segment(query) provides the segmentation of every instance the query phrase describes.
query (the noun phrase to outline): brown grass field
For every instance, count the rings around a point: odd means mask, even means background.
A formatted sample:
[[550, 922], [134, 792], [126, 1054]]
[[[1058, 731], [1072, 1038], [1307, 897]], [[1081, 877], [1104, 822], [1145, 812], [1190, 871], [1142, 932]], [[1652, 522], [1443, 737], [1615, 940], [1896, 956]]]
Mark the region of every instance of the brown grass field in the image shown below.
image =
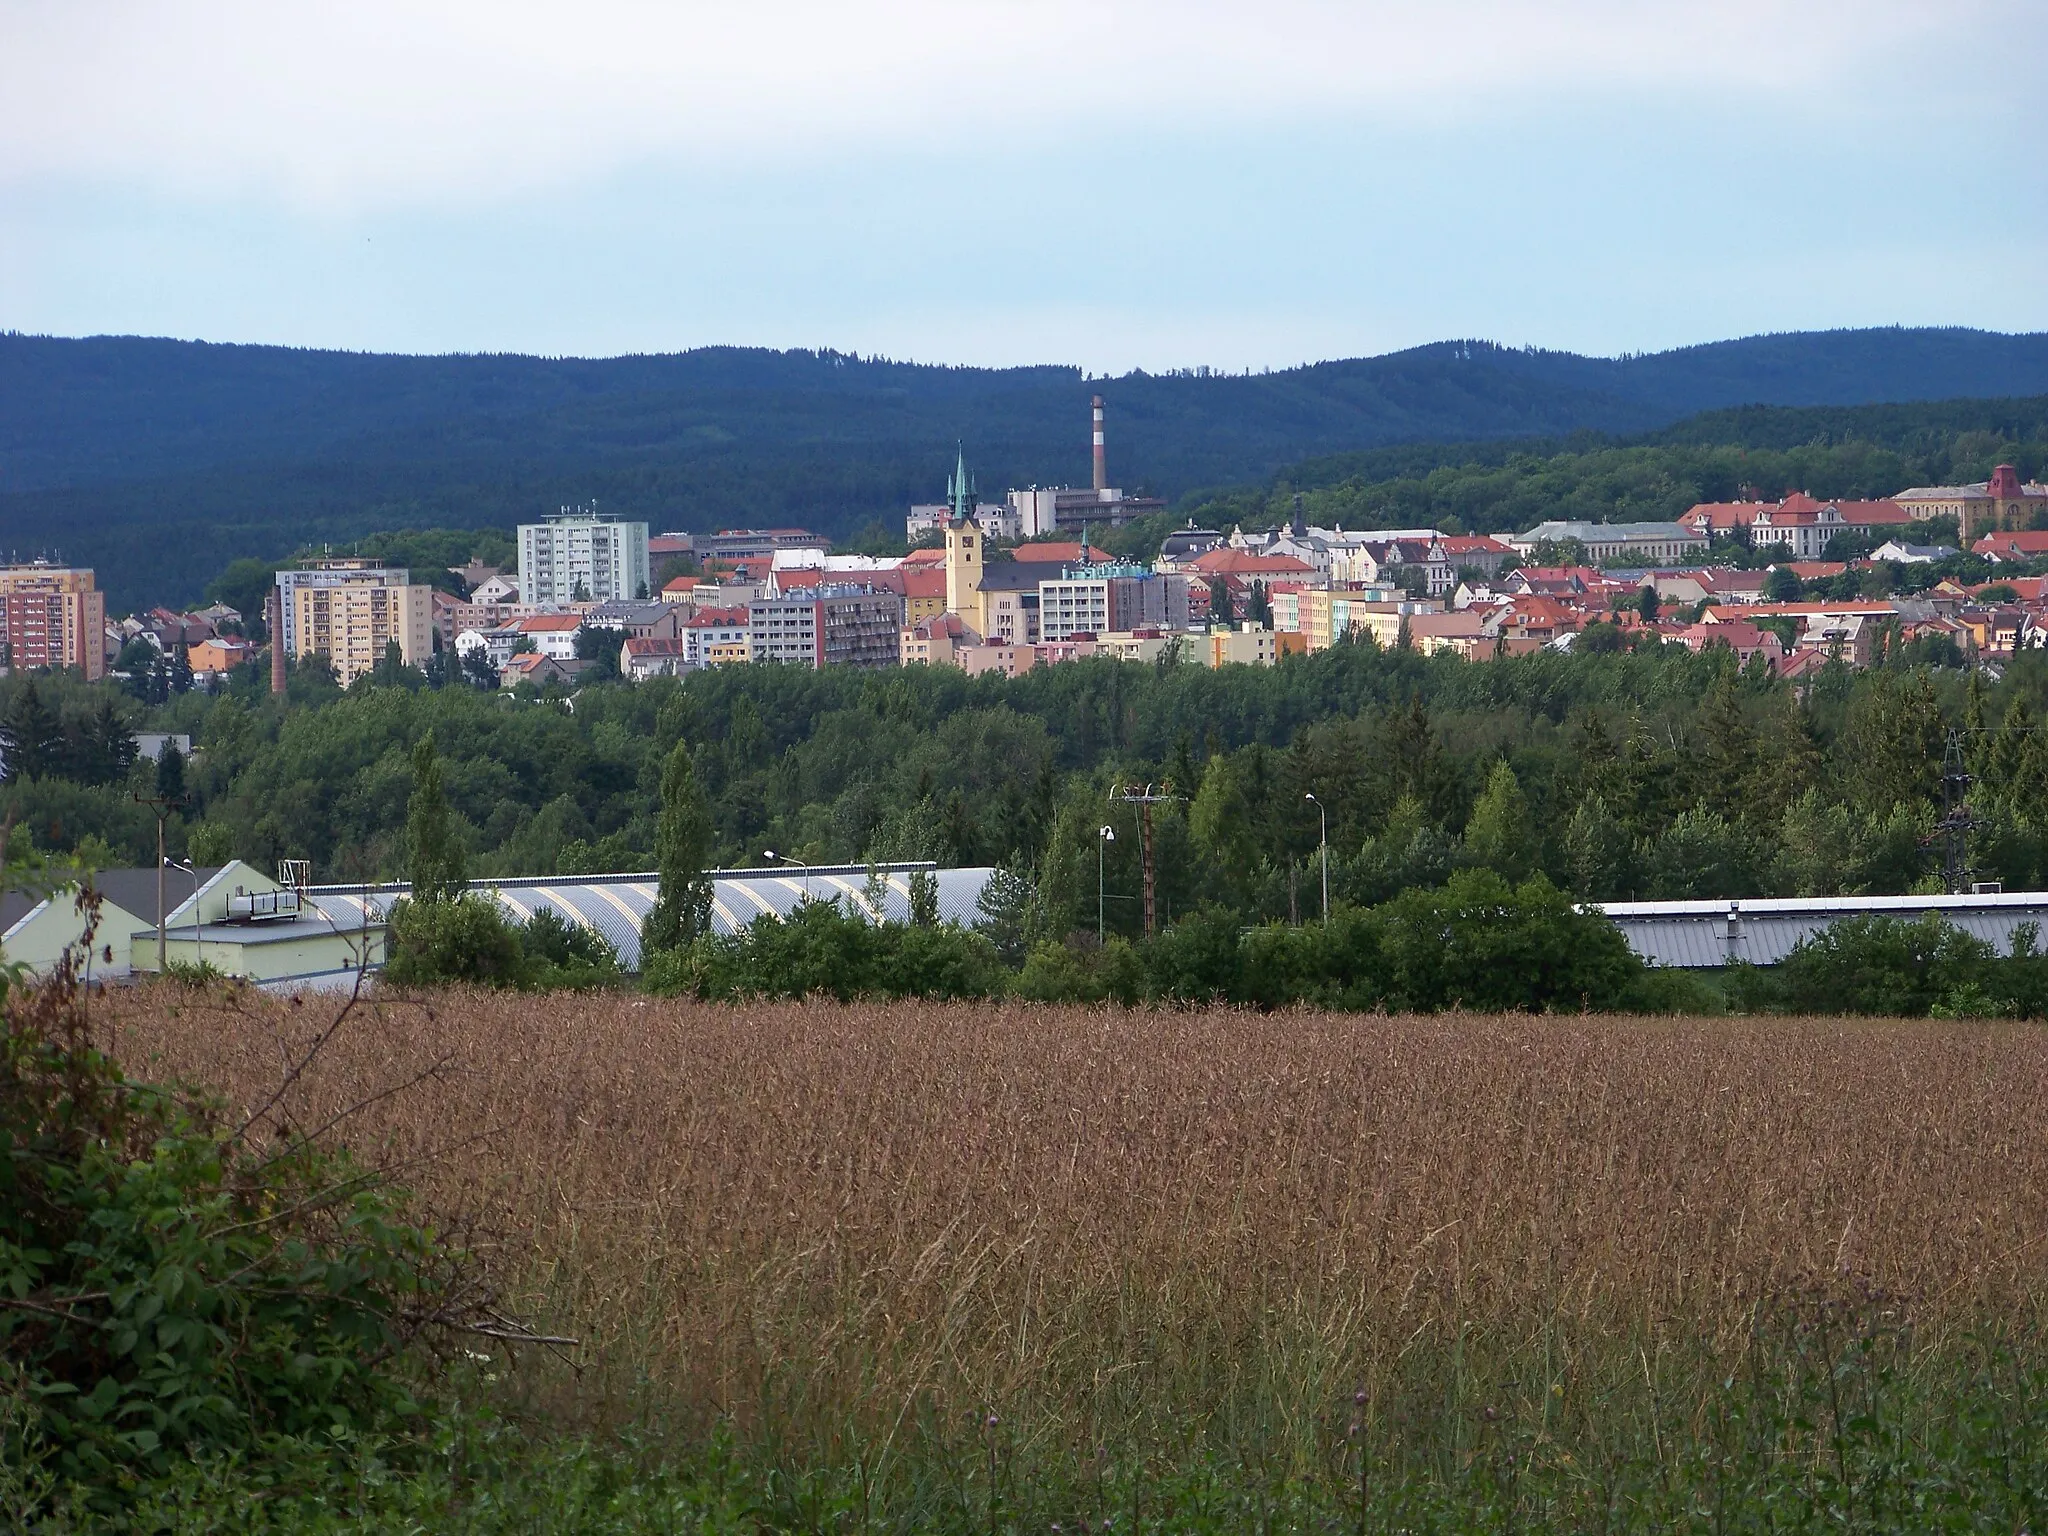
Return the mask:
[[[395, 1164], [429, 1209], [478, 1217], [495, 1235], [510, 1294], [534, 1321], [580, 1335], [579, 1370], [538, 1384], [558, 1408], [598, 1411], [654, 1396], [681, 1416], [773, 1424], [788, 1435], [885, 1443], [918, 1425], [991, 1410], [1069, 1447], [1116, 1431], [1308, 1442], [1324, 1405], [1362, 1390], [1386, 1406], [1444, 1390], [1446, 1359], [1471, 1388], [1612, 1401], [1616, 1381], [1684, 1392], [1688, 1365], [1739, 1344], [1770, 1297], [1850, 1272], [1900, 1297], [1923, 1335], [1982, 1318], [2032, 1319], [2048, 1272], [2048, 1037], [2039, 1028], [1974, 1024], [1128, 1011], [1001, 1005], [703, 1005], [632, 998], [451, 993], [360, 1007], [293, 1092], [302, 1124], [370, 1099], [347, 1123], [350, 1143], [370, 1160]], [[94, 1002], [96, 1025], [132, 1073], [199, 1082], [245, 1104], [266, 1095], [335, 1007], [146, 988]], [[375, 1099], [440, 1063], [439, 1077]]]

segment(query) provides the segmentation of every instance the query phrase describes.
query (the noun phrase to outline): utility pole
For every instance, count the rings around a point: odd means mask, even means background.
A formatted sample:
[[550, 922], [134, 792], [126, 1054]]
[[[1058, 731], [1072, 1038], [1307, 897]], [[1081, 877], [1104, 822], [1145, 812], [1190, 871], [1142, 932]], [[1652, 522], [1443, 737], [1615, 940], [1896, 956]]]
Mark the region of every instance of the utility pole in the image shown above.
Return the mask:
[[1321, 905], [1323, 926], [1328, 927], [1329, 913], [1327, 820], [1326, 808], [1313, 792], [1305, 793], [1305, 800], [1316, 804], [1321, 820], [1320, 846], [1321, 864]]
[[1149, 783], [1141, 789], [1136, 788], [1112, 789], [1112, 799], [1138, 806], [1140, 823], [1143, 890], [1143, 923], [1146, 936], [1151, 937], [1156, 931], [1156, 875], [1152, 826], [1152, 806], [1177, 801], [1184, 797], [1156, 790]]
[[154, 810], [157, 825], [156, 902], [157, 972], [160, 979], [166, 972], [165, 894], [166, 862], [165, 823], [170, 812], [185, 805], [185, 796], [144, 796], [131, 794], [131, 799]]
[[1106, 844], [1115, 840], [1113, 828], [1105, 823], [1099, 828], [1098, 837], [1098, 948], [1105, 942], [1106, 929], [1105, 912], [1106, 906], [1104, 860]]
[[1966, 796], [1976, 777], [1969, 773], [1963, 743], [1964, 731], [1952, 729], [1946, 733], [1942, 778], [1944, 814], [1936, 826], [1934, 835], [1942, 839], [1944, 884], [1950, 894], [1964, 893], [1973, 872], [1968, 862], [1968, 837], [1980, 824], [1971, 812]]

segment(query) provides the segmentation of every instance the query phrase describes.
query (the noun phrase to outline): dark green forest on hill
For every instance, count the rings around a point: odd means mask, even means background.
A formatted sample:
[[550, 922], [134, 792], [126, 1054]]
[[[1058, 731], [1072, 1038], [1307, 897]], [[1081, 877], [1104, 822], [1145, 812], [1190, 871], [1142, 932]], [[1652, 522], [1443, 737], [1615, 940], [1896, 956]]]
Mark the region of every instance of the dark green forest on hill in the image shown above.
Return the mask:
[[[1522, 529], [1550, 517], [1601, 521], [1675, 517], [1697, 502], [1801, 488], [1826, 497], [1875, 497], [1911, 484], [1983, 479], [1995, 463], [2011, 461], [2029, 476], [2048, 475], [2048, 396], [2032, 400], [1948, 402], [1927, 406], [1752, 410], [1702, 418], [1647, 439], [1615, 444], [1585, 433], [1563, 441], [1408, 446], [1302, 462], [1261, 484], [1192, 493], [1169, 511], [1095, 536], [1119, 555], [1151, 559], [1165, 533], [1190, 519], [1214, 526], [1273, 527], [1291, 517], [1297, 493], [1312, 521], [1354, 528], [1424, 526], [1476, 532]], [[332, 547], [412, 566], [423, 580], [449, 581], [445, 569], [476, 554], [490, 561], [510, 560], [510, 527], [468, 529], [417, 524], [332, 540]], [[203, 594], [246, 610], [290, 549], [265, 559], [231, 553], [232, 579], [210, 567], [187, 599]], [[876, 521], [847, 541], [870, 554], [902, 553], [901, 523]]]
[[1849, 408], [1753, 408], [1702, 415], [1664, 431], [1621, 443], [1594, 438], [1397, 448], [1308, 460], [1281, 471], [1265, 484], [1194, 494], [1174, 510], [1210, 526], [1276, 527], [1291, 515], [1297, 492], [1311, 522], [1352, 528], [1436, 526], [1448, 532], [1514, 532], [1548, 519], [1601, 521], [1670, 520], [1700, 502], [1777, 497], [1794, 488], [1824, 498], [1869, 499], [1887, 496], [1910, 485], [1983, 481], [1996, 463], [2013, 462], [2025, 478], [2048, 474], [2048, 396], [2026, 400], [1962, 401]]
[[[1202, 488], [1252, 483], [1311, 457], [1405, 443], [1564, 442], [1577, 432], [1631, 438], [1696, 413], [1761, 401], [1790, 406], [2048, 392], [2048, 338], [1891, 329], [1758, 338], [1610, 360], [1462, 342], [1256, 375], [1185, 373], [1090, 380], [1073, 368], [950, 369], [835, 353], [713, 349], [673, 356], [592, 360], [507, 357], [399, 358], [118, 338], [78, 340], [0, 335], [0, 546], [94, 564], [116, 607], [189, 598], [231, 557], [283, 558], [299, 546], [406, 527], [507, 527], [572, 502], [686, 529], [794, 521], [846, 538], [940, 493], [957, 441], [985, 487], [1079, 482], [1087, 473], [1087, 395], [1099, 388], [1109, 399], [1112, 480], [1178, 500]], [[1436, 449], [1406, 464], [1464, 462], [1478, 449]]]

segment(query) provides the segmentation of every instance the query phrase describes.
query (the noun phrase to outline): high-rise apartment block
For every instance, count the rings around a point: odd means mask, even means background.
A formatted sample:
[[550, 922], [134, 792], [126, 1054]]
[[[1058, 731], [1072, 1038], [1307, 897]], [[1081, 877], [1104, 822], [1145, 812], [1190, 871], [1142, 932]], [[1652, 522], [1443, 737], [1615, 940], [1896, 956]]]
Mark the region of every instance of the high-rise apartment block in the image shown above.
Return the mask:
[[1050, 643], [1085, 634], [1099, 635], [1143, 629], [1185, 630], [1189, 623], [1188, 580], [1180, 575], [1156, 575], [1141, 567], [1109, 564], [1069, 567], [1057, 578], [1040, 583], [1040, 638]]
[[342, 559], [310, 562], [303, 569], [278, 572], [284, 646], [294, 656], [326, 655], [344, 687], [380, 662], [388, 644], [396, 643], [406, 664], [423, 667], [433, 653], [434, 624], [431, 586], [409, 582], [409, 571], [370, 560]]
[[598, 602], [649, 597], [650, 565], [648, 524], [641, 522], [626, 522], [580, 509], [564, 509], [563, 513], [538, 524], [523, 524], [518, 527], [519, 594], [522, 602], [530, 606], [548, 606], [580, 601]]
[[877, 591], [859, 585], [827, 584], [805, 593], [752, 602], [748, 609], [749, 660], [757, 663], [774, 662], [819, 668], [826, 665], [891, 666], [898, 664], [904, 599], [892, 591]]
[[45, 561], [0, 567], [0, 653], [10, 668], [77, 667], [88, 680], [105, 675], [105, 597], [95, 589], [93, 570], [57, 566]]
[[357, 557], [333, 557], [303, 561], [297, 568], [277, 571], [276, 582], [281, 602], [283, 651], [291, 657], [311, 653], [300, 643], [297, 628], [297, 593], [303, 589], [354, 586], [402, 588], [411, 584], [409, 571], [404, 568], [389, 567], [381, 560]]

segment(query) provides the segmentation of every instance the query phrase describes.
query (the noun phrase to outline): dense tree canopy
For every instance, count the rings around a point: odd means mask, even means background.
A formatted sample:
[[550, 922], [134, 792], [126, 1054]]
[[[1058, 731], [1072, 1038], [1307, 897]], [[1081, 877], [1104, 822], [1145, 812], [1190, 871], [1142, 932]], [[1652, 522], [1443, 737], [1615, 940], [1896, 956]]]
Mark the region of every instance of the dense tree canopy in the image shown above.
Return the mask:
[[[756, 666], [560, 695], [360, 682], [345, 694], [320, 677], [294, 673], [295, 701], [281, 708], [252, 674], [218, 695], [181, 694], [154, 713], [153, 724], [192, 732], [199, 747], [184, 776], [194, 803], [170, 831], [261, 864], [304, 856], [325, 879], [395, 877], [405, 871], [418, 745], [431, 731], [449, 826], [473, 876], [655, 867], [665, 775], [681, 742], [707, 854], [721, 864], [756, 860], [767, 846], [812, 862], [899, 858], [1010, 865], [1032, 877], [1042, 932], [1095, 927], [1098, 827], [1118, 828], [1106, 854], [1106, 927], [1130, 934], [1138, 924], [1138, 841], [1129, 808], [1109, 799], [1118, 782], [1151, 781], [1178, 797], [1156, 816], [1160, 907], [1169, 918], [1211, 903], [1246, 916], [1314, 915], [1319, 802], [1328, 809], [1333, 898], [1363, 905], [1482, 866], [1514, 882], [1536, 873], [1586, 897], [1905, 891], [1939, 870], [1940, 767], [1951, 729], [1979, 775], [1973, 856], [1983, 876], [2031, 886], [2048, 876], [2048, 746], [2036, 726], [2048, 704], [2048, 660], [2024, 655], [1998, 681], [1897, 656], [1867, 673], [1826, 667], [1805, 696], [1720, 654], [1652, 644], [1595, 655], [1543, 654], [1476, 663], [1350, 644], [1268, 670], [1085, 662], [1038, 669], [1012, 681], [924, 667], [877, 673]], [[68, 849], [96, 837], [124, 862], [152, 857], [153, 820], [132, 803], [128, 778], [70, 766], [15, 773], [0, 800], [40, 845]], [[139, 724], [135, 706], [104, 687], [19, 677], [0, 683], [0, 722], [53, 718], [82, 737], [102, 715]]]

